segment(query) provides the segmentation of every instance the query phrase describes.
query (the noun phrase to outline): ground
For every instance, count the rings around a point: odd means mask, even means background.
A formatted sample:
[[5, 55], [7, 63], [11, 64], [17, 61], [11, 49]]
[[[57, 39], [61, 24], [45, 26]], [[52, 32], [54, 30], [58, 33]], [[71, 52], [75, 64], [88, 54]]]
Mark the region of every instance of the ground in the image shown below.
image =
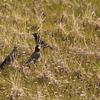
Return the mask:
[[[10, 53], [14, 46], [18, 46], [19, 55], [15, 62], [9, 65], [5, 66], [3, 70], [0, 70], [0, 100], [100, 100], [100, 0], [0, 0], [0, 62], [2, 63], [6, 56]], [[39, 33], [42, 39], [44, 39], [49, 45], [53, 47], [53, 50], [49, 49], [50, 48], [41, 49], [41, 60], [35, 64], [30, 64], [26, 65], [25, 63], [33, 52], [36, 45], [32, 33], [36, 33], [35, 32]]]

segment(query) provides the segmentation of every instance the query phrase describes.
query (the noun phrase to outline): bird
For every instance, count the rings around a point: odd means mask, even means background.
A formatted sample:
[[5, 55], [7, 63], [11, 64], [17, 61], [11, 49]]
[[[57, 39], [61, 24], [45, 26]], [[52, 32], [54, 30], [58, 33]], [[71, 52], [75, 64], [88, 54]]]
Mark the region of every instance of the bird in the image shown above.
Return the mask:
[[50, 48], [52, 51], [53, 49], [48, 43], [41, 39], [38, 33], [34, 33], [31, 35], [33, 35], [35, 39], [35, 43], [37, 44], [41, 44], [41, 47], [46, 48], [48, 48], [46, 47]]
[[40, 51], [41, 45], [39, 44], [37, 45], [36, 46], [34, 52], [33, 52], [28, 60], [25, 64], [34, 63], [34, 64], [38, 61], [40, 60], [41, 55]]
[[18, 54], [18, 49], [15, 45], [13, 49], [10, 53], [4, 60], [0, 65], [0, 68], [3, 69], [3, 67], [10, 64], [11, 63], [15, 61], [16, 58], [17, 60]]

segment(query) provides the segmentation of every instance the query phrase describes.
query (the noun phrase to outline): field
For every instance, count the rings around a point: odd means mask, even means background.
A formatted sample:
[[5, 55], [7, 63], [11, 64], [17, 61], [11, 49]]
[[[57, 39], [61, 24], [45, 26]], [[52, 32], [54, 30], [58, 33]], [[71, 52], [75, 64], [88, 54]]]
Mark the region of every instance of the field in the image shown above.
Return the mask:
[[[9, 65], [5, 66], [3, 70], [0, 69], [0, 100], [100, 100], [100, 0], [0, 0], [0, 64], [4, 60], [9, 53], [10, 53], [14, 46], [17, 46], [19, 54], [17, 60]], [[35, 64], [30, 64], [26, 65], [25, 63], [33, 52], [36, 45], [32, 33], [39, 33], [42, 39], [48, 42], [53, 48], [53, 50], [48, 49], [50, 48], [41, 49], [41, 60]]]

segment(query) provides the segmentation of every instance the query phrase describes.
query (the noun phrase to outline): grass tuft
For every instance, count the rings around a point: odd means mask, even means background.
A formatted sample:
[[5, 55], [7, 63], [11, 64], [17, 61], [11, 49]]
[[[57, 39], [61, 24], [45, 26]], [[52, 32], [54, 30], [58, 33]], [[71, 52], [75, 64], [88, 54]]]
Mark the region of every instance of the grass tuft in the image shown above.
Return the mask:
[[[5, 66], [3, 70], [0, 69], [0, 100], [59, 100], [100, 100], [100, 0], [0, 0], [0, 59], [0, 64], [5, 59], [14, 46], [18, 47], [19, 54], [17, 60], [9, 65]], [[35, 64], [37, 65], [32, 64], [26, 65], [25, 63], [30, 56], [34, 50], [36, 45], [32, 33], [36, 33], [40, 33], [39, 34], [54, 50], [47, 49], [41, 50], [41, 60]]]

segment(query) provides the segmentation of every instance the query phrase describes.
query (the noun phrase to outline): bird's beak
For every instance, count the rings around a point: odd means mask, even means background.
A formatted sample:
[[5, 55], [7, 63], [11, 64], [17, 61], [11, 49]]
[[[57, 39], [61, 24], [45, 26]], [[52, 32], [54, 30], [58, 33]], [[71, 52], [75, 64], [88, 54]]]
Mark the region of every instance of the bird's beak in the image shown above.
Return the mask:
[[34, 35], [34, 33], [31, 34]]

